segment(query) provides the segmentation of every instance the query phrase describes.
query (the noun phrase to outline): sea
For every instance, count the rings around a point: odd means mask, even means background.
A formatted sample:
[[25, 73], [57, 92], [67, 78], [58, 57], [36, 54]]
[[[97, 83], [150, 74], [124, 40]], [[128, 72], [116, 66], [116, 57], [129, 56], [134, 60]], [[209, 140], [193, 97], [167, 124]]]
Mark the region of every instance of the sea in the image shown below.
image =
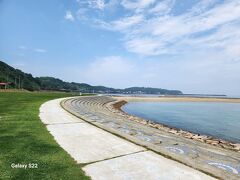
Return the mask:
[[128, 113], [137, 116], [159, 123], [172, 127], [180, 129], [189, 131], [195, 133], [202, 134], [210, 136], [217, 138], [240, 143], [240, 103], [201, 102], [131, 102], [123, 106], [123, 110]]

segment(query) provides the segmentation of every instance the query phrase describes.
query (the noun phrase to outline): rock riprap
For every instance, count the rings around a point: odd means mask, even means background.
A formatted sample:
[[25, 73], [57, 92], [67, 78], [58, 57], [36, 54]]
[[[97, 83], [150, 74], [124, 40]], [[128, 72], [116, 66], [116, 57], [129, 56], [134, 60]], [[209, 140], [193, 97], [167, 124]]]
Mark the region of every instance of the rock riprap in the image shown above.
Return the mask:
[[121, 102], [111, 97], [105, 96], [90, 96], [88, 97], [81, 97], [69, 99], [62, 101], [62, 106], [68, 111], [82, 119], [100, 128], [124, 138], [128, 140], [160, 154], [183, 163], [189, 166], [213, 175], [219, 178], [228, 179], [240, 179], [240, 166], [239, 168], [240, 160], [239, 145], [220, 140], [217, 140], [207, 136], [190, 133], [182, 130], [179, 130], [154, 123], [154, 122], [129, 115], [119, 109], [125, 102]]

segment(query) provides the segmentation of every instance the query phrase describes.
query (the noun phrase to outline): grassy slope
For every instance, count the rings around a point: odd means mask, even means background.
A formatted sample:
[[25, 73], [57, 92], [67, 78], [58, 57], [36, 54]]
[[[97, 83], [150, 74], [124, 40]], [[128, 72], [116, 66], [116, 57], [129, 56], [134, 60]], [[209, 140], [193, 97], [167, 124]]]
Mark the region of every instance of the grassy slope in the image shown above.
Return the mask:
[[[58, 145], [42, 123], [39, 118], [39, 108], [42, 103], [52, 99], [68, 96], [71, 94], [57, 93], [6, 93], [0, 92], [0, 179], [74, 179], [89, 179], [84, 174], [79, 165], [77, 165], [71, 157], [61, 148]], [[20, 163], [24, 164], [33, 163], [38, 163], [38, 169], [11, 169], [11, 163]]]

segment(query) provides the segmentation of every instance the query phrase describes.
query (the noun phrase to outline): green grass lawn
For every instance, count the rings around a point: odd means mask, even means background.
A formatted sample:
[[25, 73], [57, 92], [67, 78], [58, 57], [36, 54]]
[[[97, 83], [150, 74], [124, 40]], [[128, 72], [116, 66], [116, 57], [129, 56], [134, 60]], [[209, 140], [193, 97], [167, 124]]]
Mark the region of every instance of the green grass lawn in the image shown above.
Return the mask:
[[[65, 179], [69, 180], [78, 179], [89, 179], [81, 169], [81, 166], [76, 164], [74, 160], [58, 145], [39, 118], [39, 108], [42, 103], [49, 100], [62, 97], [71, 96], [71, 94], [63, 93], [31, 93], [23, 92], [25, 93], [18, 92], [12, 93], [4, 92], [0, 92], [0, 179], [14, 179], [18, 180], [27, 179]], [[16, 163], [25, 164], [33, 163], [37, 164], [38, 168], [17, 169], [11, 168], [11, 163], [18, 164]]]

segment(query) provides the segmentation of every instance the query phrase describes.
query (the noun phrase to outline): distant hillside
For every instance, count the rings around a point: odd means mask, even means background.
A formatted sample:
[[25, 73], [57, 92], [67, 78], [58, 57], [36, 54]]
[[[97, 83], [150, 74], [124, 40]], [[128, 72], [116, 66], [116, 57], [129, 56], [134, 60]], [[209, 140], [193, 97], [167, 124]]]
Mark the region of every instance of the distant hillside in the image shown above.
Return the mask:
[[76, 91], [86, 93], [109, 93], [138, 94], [156, 94], [173, 95], [177, 95], [182, 94], [182, 92], [178, 90], [170, 90], [157, 88], [143, 87], [132, 87], [124, 89], [116, 89], [103, 86], [92, 86], [88, 84], [82, 83], [69, 82], [65, 82], [60, 79], [55, 78], [51, 77], [37, 77], [35, 78], [30, 74], [25, 73], [20, 70], [14, 68], [1, 61], [0, 62], [0, 82], [9, 82], [8, 88], [22, 88], [31, 91], [45, 90], [64, 91]]
[[128, 88], [124, 89], [124, 92], [136, 93], [136, 92], [140, 93], [144, 92], [144, 94], [155, 94], [170, 95], [175, 95], [182, 94], [182, 92], [178, 90], [169, 90], [157, 88], [145, 87], [130, 87], [132, 88]]
[[0, 62], [0, 82], [10, 82], [10, 85], [9, 83], [8, 88], [23, 88], [32, 91], [36, 90], [40, 90], [39, 81], [30, 74], [25, 73], [20, 70], [14, 68], [1, 61]]

